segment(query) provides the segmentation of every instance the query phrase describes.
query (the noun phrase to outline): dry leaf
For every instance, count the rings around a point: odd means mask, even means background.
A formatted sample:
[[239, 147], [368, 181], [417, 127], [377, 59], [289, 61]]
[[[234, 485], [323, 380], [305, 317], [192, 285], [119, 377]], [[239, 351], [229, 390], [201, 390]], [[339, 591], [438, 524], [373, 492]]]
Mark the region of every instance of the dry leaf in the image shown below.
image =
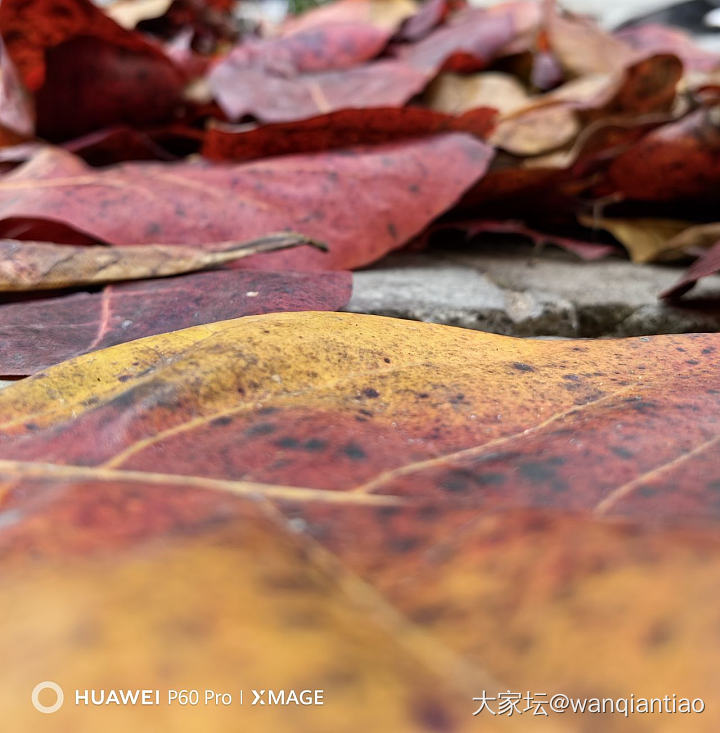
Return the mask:
[[582, 215], [577, 218], [585, 226], [592, 229], [601, 228], [609, 232], [626, 247], [633, 262], [641, 263], [662, 260], [675, 259], [684, 255], [684, 248], [675, 242], [676, 236], [692, 227], [693, 222], [655, 218], [636, 218], [632, 219], [596, 217]]
[[206, 250], [179, 245], [145, 244], [134, 246], [76, 246], [13, 240], [0, 240], [0, 292], [11, 292], [62, 288], [127, 280], [169, 276], [213, 267], [260, 253], [307, 245], [326, 251], [326, 246], [295, 232], [282, 232], [244, 243], [230, 242], [218, 243], [215, 250]]
[[83, 292], [0, 304], [0, 376], [25, 376], [80, 354], [156, 334], [225, 319], [271, 312], [311, 310], [338, 310], [346, 305], [351, 293], [351, 275], [344, 272], [313, 273], [267, 272], [233, 270], [196, 273], [164, 279], [108, 285], [99, 292]]
[[[28, 731], [36, 714], [27, 703], [27, 691], [50, 672], [65, 689], [137, 687], [197, 687], [232, 692], [254, 688], [323, 688], [323, 708], [271, 707], [253, 714], [254, 731], [475, 730], [473, 697], [513, 689], [598, 697], [679, 695], [715, 699], [714, 671], [720, 647], [714, 601], [720, 582], [717, 493], [720, 396], [716, 359], [720, 336], [713, 334], [619, 340], [539, 342], [375, 317], [333, 314], [275, 314], [219, 323], [145, 339], [81, 357], [0, 391], [0, 469], [6, 525], [0, 535], [3, 593], [0, 679], [6, 725]], [[161, 729], [233, 731], [238, 721], [202, 705], [191, 714], [159, 705], [152, 719]], [[103, 711], [103, 730], [118, 731], [147, 722], [148, 710], [130, 706]], [[98, 728], [84, 706], [66, 705], [58, 721], [80, 733]], [[677, 716], [645, 715], [643, 721], [659, 733], [675, 733]], [[718, 726], [718, 712], [708, 705], [703, 716], [683, 718], [703, 731]], [[483, 730], [505, 730], [521, 721], [484, 716]], [[627, 721], [614, 715], [602, 721], [605, 732], [627, 730]], [[547, 721], [558, 730], [575, 731], [575, 720], [557, 715]]]
[[432, 109], [449, 114], [460, 114], [479, 107], [489, 107], [497, 109], [501, 114], [507, 114], [526, 105], [529, 97], [523, 85], [512, 75], [499, 72], [483, 72], [475, 74], [465, 75], [446, 73], [441, 74], [430, 85], [424, 95], [424, 102]]
[[274, 231], [298, 230], [310, 237], [328, 244], [329, 254], [313, 251], [268, 254], [247, 260], [244, 265], [267, 269], [346, 269], [363, 265], [406, 243], [449, 207], [484, 173], [493, 152], [485, 143], [458, 132], [392, 144], [315, 154], [280, 157], [249, 163], [225, 166], [188, 162], [174, 164], [152, 163], [130, 163], [98, 170], [90, 169], [75, 157], [56, 149], [43, 151], [26, 164], [0, 179], [0, 219], [37, 219], [61, 223], [111, 244], [161, 243], [212, 247], [217, 242], [250, 240]]

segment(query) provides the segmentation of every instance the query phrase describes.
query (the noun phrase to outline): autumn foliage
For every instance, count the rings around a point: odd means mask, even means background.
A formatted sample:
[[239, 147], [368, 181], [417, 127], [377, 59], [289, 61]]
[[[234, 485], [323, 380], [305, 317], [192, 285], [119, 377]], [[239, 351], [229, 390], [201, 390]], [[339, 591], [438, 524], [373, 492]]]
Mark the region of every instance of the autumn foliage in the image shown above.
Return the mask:
[[[1, 0], [0, 16], [0, 377], [23, 378], [0, 392], [0, 717], [12, 733], [40, 730], [28, 693], [43, 678], [74, 688], [325, 689], [325, 708], [117, 708], [92, 712], [72, 704], [41, 722], [58, 731], [236, 731], [310, 733], [505, 731], [717, 731], [720, 486], [720, 334], [691, 334], [620, 340], [523, 340], [411, 321], [338, 313], [350, 299], [353, 270], [452, 228], [466, 236], [504, 232], [558, 245], [586, 260], [626, 253], [636, 262], [696, 258], [686, 273], [663, 297], [679, 297], [720, 265], [720, 59], [675, 30], [649, 25], [612, 34], [547, 2], [516, 0], [481, 9], [457, 0], [338, 0], [272, 26], [239, 21], [229, 0], [118, 1], [104, 10], [86, 0]], [[647, 716], [633, 729], [624, 717], [473, 718], [473, 697], [512, 689], [582, 696], [683, 696], [708, 702], [704, 716]]]
[[5, 169], [0, 204], [0, 236], [63, 243], [141, 244], [145, 242], [205, 246], [291, 228], [328, 243], [327, 257], [307, 249], [252, 259], [249, 267], [338, 270], [367, 264], [416, 238], [434, 219], [467, 231], [481, 231], [503, 216], [562, 246], [576, 241], [575, 251], [601, 257], [612, 243], [625, 245], [632, 255], [644, 243], [612, 223], [642, 220], [656, 234], [670, 218], [688, 229], [681, 248], [657, 233], [643, 259], [698, 256], [709, 243], [691, 236], [696, 227], [715, 223], [720, 175], [720, 60], [677, 31], [651, 25], [611, 34], [548, 3], [518, 0], [483, 9], [448, 0], [339, 0], [272, 27], [241, 24], [226, 4], [177, 1], [142, 11], [123, 1], [103, 11], [86, 0], [4, 0], [0, 12], [2, 95], [0, 160]]

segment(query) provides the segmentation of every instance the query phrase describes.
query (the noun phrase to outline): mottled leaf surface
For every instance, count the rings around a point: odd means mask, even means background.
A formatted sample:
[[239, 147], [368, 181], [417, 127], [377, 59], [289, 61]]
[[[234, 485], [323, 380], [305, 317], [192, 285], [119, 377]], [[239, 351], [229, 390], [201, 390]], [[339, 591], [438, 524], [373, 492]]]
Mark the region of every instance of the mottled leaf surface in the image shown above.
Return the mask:
[[[320, 685], [327, 691], [323, 710], [283, 710], [283, 725], [299, 731], [416, 730], [475, 730], [472, 695], [515, 688], [579, 695], [714, 696], [719, 646], [715, 598], [720, 580], [719, 506], [720, 384], [715, 361], [720, 338], [714, 334], [599, 341], [533, 341], [369, 316], [312, 313], [257, 316], [156, 336], [80, 357], [0, 391], [0, 463], [3, 527], [2, 690], [5, 715], [20, 728], [31, 715], [21, 693], [45, 674], [72, 690], [90, 674], [97, 684], [132, 687], [140, 670], [147, 684], [229, 687]], [[94, 725], [83, 710], [68, 705], [56, 719], [81, 732]], [[110, 731], [142, 719], [143, 710], [123, 708], [104, 717]], [[212, 709], [196, 711], [195, 725], [230, 731], [233, 724]], [[719, 717], [711, 707], [690, 721], [690, 730], [713, 731]], [[279, 719], [271, 709], [252, 718], [255, 731], [276, 730]], [[675, 717], [644, 716], [654, 731], [676, 731]], [[576, 719], [556, 716], [547, 723], [572, 732]], [[156, 719], [171, 727], [180, 713], [165, 707]], [[602, 730], [626, 730], [626, 720], [605, 718]], [[498, 719], [486, 717], [482, 729], [499, 730]], [[503, 720], [502, 730], [526, 720]]]
[[280, 157], [246, 164], [216, 165], [197, 163], [128, 163], [99, 170], [90, 168], [79, 159], [58, 149], [44, 150], [26, 164], [0, 179], [0, 220], [38, 219], [65, 225], [110, 244], [158, 243], [203, 245], [231, 241], [246, 241], [288, 228], [328, 244], [330, 252], [274, 253], [246, 259], [243, 265], [268, 269], [347, 269], [365, 264], [400, 246], [449, 208], [473, 182], [482, 176], [493, 152], [486, 144], [465, 134], [451, 133], [383, 146], [325, 153]]

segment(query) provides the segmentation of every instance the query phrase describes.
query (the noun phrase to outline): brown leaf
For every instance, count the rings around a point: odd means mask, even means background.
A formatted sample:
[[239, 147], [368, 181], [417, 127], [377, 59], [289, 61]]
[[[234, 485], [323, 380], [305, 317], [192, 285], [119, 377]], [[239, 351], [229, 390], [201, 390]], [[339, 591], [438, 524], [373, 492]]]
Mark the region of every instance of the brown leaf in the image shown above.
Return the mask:
[[678, 220], [654, 218], [613, 218], [581, 215], [577, 218], [585, 226], [591, 228], [599, 228], [609, 231], [628, 251], [633, 262], [642, 263], [663, 260], [674, 259], [684, 254], [684, 247], [673, 240], [677, 235], [692, 228], [692, 222]]
[[[148, 687], [206, 686], [233, 692], [255, 686], [320, 686], [328, 702], [325, 708], [270, 707], [253, 726], [256, 731], [471, 730], [472, 697], [516, 688], [583, 696], [661, 696], [665, 690], [711, 700], [716, 693], [713, 675], [719, 649], [714, 603], [720, 578], [719, 510], [717, 333], [616, 340], [541, 342], [375, 317], [332, 314], [275, 314], [219, 323], [126, 344], [76, 359], [0, 391], [0, 469], [6, 525], [0, 534], [3, 592], [0, 683], [6, 692], [5, 721], [15, 730], [30, 730], [36, 715], [24, 699], [49, 666], [66, 692], [92, 683], [105, 688], [135, 688], [139, 668]], [[164, 706], [108, 709], [105, 728], [113, 733], [154, 720], [164, 730], [182, 729], [185, 712]], [[198, 706], [192, 723], [206, 730], [233, 730], [214, 707]], [[84, 706], [67, 705], [63, 720], [80, 733], [97, 729]], [[660, 733], [675, 731], [677, 718], [660, 714], [642, 719]], [[627, 730], [627, 722], [613, 715], [602, 722], [607, 733]], [[715, 727], [719, 713], [708, 705], [701, 725]], [[483, 730], [508, 729], [487, 714]]]
[[492, 108], [481, 108], [457, 117], [418, 107], [390, 108], [347, 109], [293, 122], [268, 124], [248, 129], [242, 126], [215, 124], [206, 132], [201, 154], [212, 160], [228, 160], [241, 161], [286, 154], [320, 151], [352, 145], [380, 144], [395, 140], [423, 136], [449, 131], [467, 132], [484, 139], [493, 127], [496, 114]]
[[13, 145], [32, 136], [34, 129], [34, 117], [30, 102], [23, 89], [13, 64], [0, 37], [0, 146]]
[[589, 74], [613, 72], [623, 68], [629, 64], [635, 53], [633, 48], [622, 40], [603, 30], [591, 19], [566, 13], [558, 13], [555, 0], [546, 0], [545, 29], [549, 46], [554, 55], [571, 75], [578, 76]]
[[274, 231], [301, 229], [309, 237], [327, 243], [330, 253], [313, 252], [276, 253], [246, 260], [245, 265], [267, 269], [346, 269], [363, 265], [406, 243], [449, 207], [483, 174], [493, 153], [487, 145], [464, 134], [452, 133], [373, 148], [357, 148], [338, 152], [281, 157], [259, 162], [224, 166], [195, 163], [130, 163], [101, 170], [91, 169], [66, 152], [50, 148], [0, 179], [0, 222], [6, 219], [6, 227], [19, 218], [55, 221], [111, 244], [161, 243], [209, 246], [218, 242], [250, 240]]
[[597, 74], [575, 79], [549, 93], [528, 100], [524, 106], [510, 110], [501, 117], [491, 139], [494, 144], [513, 155], [524, 156], [540, 155], [572, 144], [582, 131], [588, 133], [588, 124], [594, 121], [619, 123], [626, 118], [632, 122], [652, 114], [669, 114], [676, 98], [676, 88], [682, 76], [682, 64], [675, 55], [656, 55], [635, 62], [615, 74]]
[[460, 114], [479, 107], [494, 108], [503, 115], [523, 107], [528, 103], [529, 95], [521, 83], [512, 75], [500, 72], [488, 72], [473, 74], [464, 74], [442, 73], [431, 83], [423, 96], [423, 101], [432, 109], [449, 114]]
[[309, 244], [325, 251], [326, 247], [294, 232], [282, 232], [240, 244], [228, 242], [212, 251], [178, 245], [146, 244], [139, 246], [73, 246], [31, 241], [0, 240], [0, 292], [11, 292], [62, 288], [75, 286], [173, 275], [212, 267], [257, 254]]
[[340, 310], [349, 300], [351, 289], [350, 273], [287, 273], [240, 271], [236, 270], [198, 273], [165, 279], [105, 286], [102, 292], [77, 294], [0, 304], [0, 375], [17, 377], [30, 374], [77, 355], [157, 334], [226, 319], [272, 312], [312, 310]]

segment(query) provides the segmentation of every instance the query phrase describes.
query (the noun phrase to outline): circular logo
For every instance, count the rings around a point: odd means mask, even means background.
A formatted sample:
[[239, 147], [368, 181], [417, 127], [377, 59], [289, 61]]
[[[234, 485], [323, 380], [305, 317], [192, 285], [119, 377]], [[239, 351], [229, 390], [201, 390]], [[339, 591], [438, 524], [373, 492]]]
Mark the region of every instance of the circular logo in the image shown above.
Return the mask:
[[[36, 710], [42, 713], [47, 714], [54, 713], [62, 707], [64, 700], [64, 694], [62, 688], [56, 683], [52, 681], [44, 681], [37, 684], [33, 689], [31, 697], [32, 703]], [[39, 699], [40, 693], [47, 689], [54, 692], [57, 697], [53, 705], [45, 705], [41, 703]]]

